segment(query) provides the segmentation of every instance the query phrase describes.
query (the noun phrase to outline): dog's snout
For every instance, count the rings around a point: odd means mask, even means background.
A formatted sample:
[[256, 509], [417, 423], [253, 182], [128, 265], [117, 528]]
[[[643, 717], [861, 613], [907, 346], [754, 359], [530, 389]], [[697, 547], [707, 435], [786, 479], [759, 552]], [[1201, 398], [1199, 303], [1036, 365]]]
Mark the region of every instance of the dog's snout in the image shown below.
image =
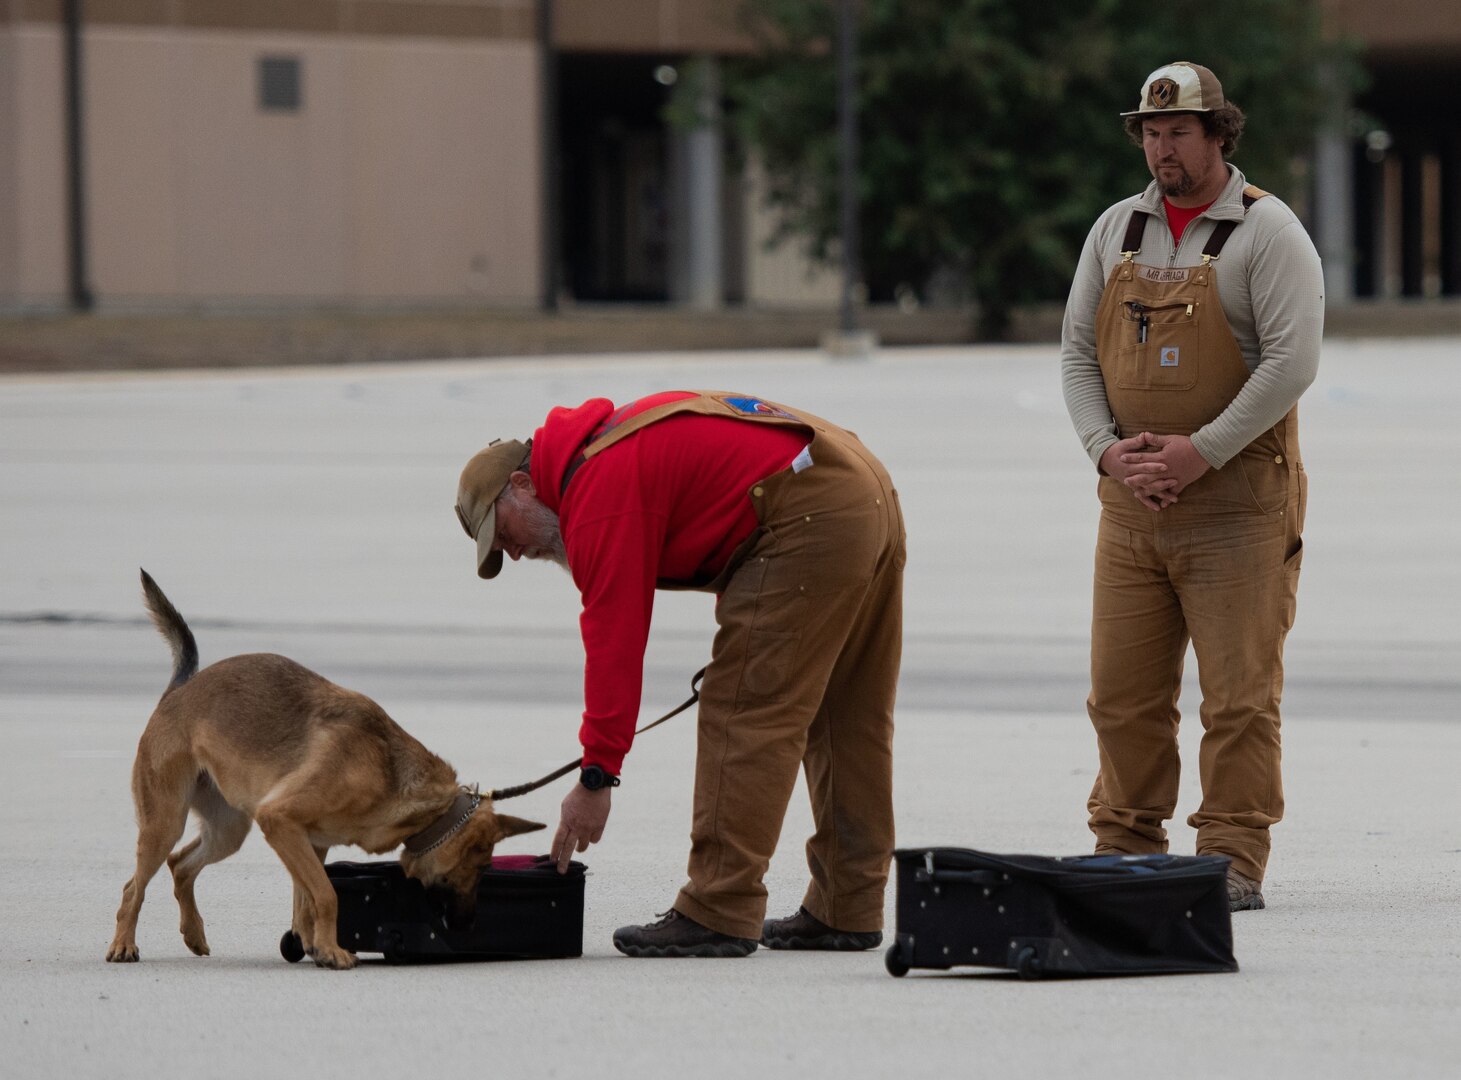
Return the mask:
[[471, 929], [475, 922], [477, 910], [477, 898], [475, 889], [467, 893], [460, 893], [448, 886], [439, 886], [429, 890], [430, 895], [440, 913], [441, 922], [446, 929], [456, 931], [466, 931]]

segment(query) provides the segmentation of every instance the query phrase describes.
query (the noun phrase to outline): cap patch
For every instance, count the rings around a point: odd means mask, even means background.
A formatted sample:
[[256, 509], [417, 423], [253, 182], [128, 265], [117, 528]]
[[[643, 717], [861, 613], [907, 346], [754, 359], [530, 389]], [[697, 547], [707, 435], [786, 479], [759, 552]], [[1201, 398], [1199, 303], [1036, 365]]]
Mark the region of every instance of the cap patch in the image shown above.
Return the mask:
[[1148, 93], [1148, 105], [1157, 109], [1164, 109], [1169, 107], [1177, 97], [1179, 89], [1178, 84], [1171, 78], [1158, 78], [1151, 83]]

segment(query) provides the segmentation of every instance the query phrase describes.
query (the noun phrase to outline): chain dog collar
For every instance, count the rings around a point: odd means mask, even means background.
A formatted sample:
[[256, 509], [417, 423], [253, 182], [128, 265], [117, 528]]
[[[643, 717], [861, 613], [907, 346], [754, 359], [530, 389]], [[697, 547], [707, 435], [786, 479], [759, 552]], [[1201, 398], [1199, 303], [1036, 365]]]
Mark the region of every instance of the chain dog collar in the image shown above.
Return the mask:
[[405, 850], [413, 855], [423, 855], [439, 847], [464, 826], [481, 804], [482, 798], [480, 793], [473, 791], [459, 794], [443, 814], [424, 830], [406, 839], [404, 843]]

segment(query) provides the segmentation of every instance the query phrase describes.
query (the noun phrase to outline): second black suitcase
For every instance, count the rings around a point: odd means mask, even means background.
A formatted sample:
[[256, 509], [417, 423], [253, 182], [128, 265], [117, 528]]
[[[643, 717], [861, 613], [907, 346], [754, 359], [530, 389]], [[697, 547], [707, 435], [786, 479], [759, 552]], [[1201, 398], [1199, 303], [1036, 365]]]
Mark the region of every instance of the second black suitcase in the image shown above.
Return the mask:
[[894, 853], [897, 870], [897, 930], [885, 959], [889, 972], [898, 977], [915, 968], [944, 969], [967, 965], [1011, 969], [1023, 977], [1236, 971], [1225, 881], [1229, 860], [1225, 856], [1121, 855], [1058, 857], [992, 854], [965, 848], [900, 849]]
[[[405, 876], [398, 861], [336, 862], [324, 866], [338, 897], [337, 939], [341, 947], [356, 953], [381, 953], [388, 962], [399, 963], [451, 959], [564, 958], [581, 956], [585, 865], [572, 861], [568, 873], [560, 875], [551, 862], [527, 856], [498, 856], [479, 879], [476, 923], [467, 931], [447, 928], [443, 908], [418, 882]], [[286, 932], [280, 950], [292, 962], [304, 955], [293, 932]]]

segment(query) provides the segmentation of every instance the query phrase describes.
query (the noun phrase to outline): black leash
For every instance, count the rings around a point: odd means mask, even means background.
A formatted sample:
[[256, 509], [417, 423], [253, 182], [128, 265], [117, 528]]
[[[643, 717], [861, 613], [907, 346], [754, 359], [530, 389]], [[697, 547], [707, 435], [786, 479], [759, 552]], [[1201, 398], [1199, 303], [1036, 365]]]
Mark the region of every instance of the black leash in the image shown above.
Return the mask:
[[[490, 799], [494, 802], [519, 796], [537, 789], [579, 768], [582, 762], [581, 757], [535, 781], [506, 788], [493, 790], [490, 794]], [[692, 692], [687, 700], [658, 719], [640, 728], [635, 732], [636, 736], [645, 732], [667, 721], [685, 710], [698, 701], [700, 695], [699, 684], [706, 672], [706, 668], [702, 668], [692, 676], [691, 683]]]

